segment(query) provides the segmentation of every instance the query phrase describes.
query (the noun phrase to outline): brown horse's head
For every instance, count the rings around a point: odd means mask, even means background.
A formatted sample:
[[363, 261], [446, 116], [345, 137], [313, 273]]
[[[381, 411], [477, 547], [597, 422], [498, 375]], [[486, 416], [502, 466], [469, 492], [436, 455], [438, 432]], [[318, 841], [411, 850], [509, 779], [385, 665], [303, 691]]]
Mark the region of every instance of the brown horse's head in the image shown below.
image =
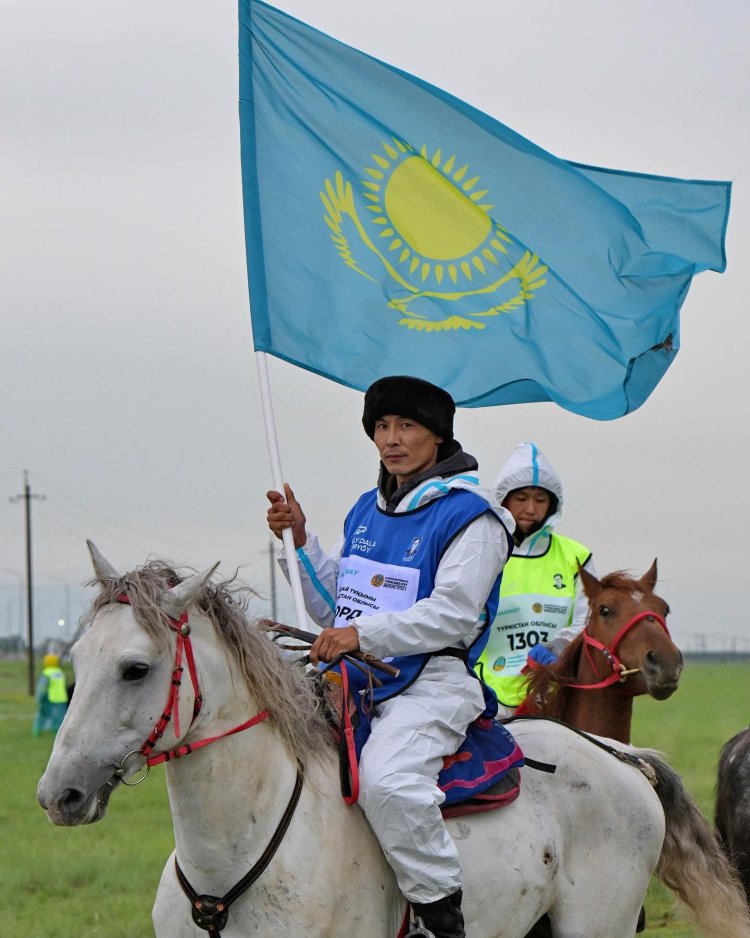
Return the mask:
[[[528, 698], [522, 706], [523, 712], [540, 713], [580, 725], [569, 717], [572, 709], [577, 716], [590, 703], [592, 708], [605, 709], [604, 696], [613, 699], [648, 694], [659, 700], [667, 699], [677, 689], [683, 666], [682, 654], [672, 641], [665, 622], [670, 607], [654, 592], [657, 576], [656, 559], [649, 570], [638, 580], [621, 571], [612, 573], [599, 580], [581, 567], [579, 573], [590, 608], [585, 629], [566, 649], [557, 662], [534, 671], [530, 677]], [[600, 692], [591, 697], [591, 689]]]
[[582, 639], [584, 656], [588, 658], [596, 676], [602, 679], [619, 669], [624, 680], [616, 682], [627, 685], [627, 691], [632, 695], [647, 693], [658, 700], [667, 699], [677, 688], [683, 666], [682, 654], [672, 641], [665, 623], [669, 610], [668, 604], [654, 592], [657, 576], [657, 563], [655, 559], [649, 570], [638, 580], [620, 571], [605, 576], [601, 581], [581, 568], [580, 573], [584, 590], [589, 601], [590, 611]]

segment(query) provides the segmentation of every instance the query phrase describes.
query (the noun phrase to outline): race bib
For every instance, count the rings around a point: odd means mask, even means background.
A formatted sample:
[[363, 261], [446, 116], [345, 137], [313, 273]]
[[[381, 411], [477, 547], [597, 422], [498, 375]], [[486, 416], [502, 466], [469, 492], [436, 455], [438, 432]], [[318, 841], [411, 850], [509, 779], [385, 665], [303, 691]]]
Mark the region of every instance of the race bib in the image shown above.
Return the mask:
[[543, 595], [516, 595], [502, 597], [483, 656], [487, 668], [506, 676], [519, 675], [526, 662], [529, 650], [537, 644], [550, 642], [557, 630], [568, 625], [574, 597], [562, 596], [559, 600]]
[[384, 612], [401, 612], [413, 606], [417, 600], [420, 575], [419, 569], [374, 561], [356, 554], [341, 559], [339, 571], [334, 627], [350, 626], [358, 617]]

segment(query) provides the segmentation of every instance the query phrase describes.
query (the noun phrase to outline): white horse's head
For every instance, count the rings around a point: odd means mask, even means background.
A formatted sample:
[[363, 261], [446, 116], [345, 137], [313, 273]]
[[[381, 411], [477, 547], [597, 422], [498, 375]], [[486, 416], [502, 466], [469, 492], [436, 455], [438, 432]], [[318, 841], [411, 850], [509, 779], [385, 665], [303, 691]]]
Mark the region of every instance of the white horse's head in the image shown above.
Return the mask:
[[[203, 591], [216, 566], [183, 580], [167, 565], [156, 562], [147, 567], [149, 576], [132, 574], [122, 577], [89, 541], [95, 577], [103, 589], [94, 604], [91, 625], [72, 650], [76, 681], [71, 705], [56, 739], [46, 772], [39, 783], [38, 798], [53, 824], [70, 825], [93, 823], [105, 814], [109, 797], [116, 786], [142, 768], [145, 760], [139, 751], [165, 709], [174, 662], [177, 633], [168, 626], [180, 617]], [[185, 679], [179, 689], [180, 734], [187, 732], [193, 710], [194, 690], [185, 667]], [[206, 616], [191, 616], [190, 629], [210, 634], [213, 630]], [[164, 748], [177, 742], [173, 718], [159, 741]]]
[[[202, 748], [205, 738], [221, 738], [267, 710], [267, 724], [296, 765], [330, 749], [330, 735], [319, 709], [312, 683], [272, 644], [265, 629], [245, 618], [245, 603], [236, 595], [244, 590], [228, 581], [212, 585], [209, 580], [216, 567], [183, 579], [166, 562], [155, 560], [122, 576], [89, 542], [95, 577], [101, 588], [88, 616], [89, 627], [72, 651], [76, 680], [70, 707], [58, 733], [46, 771], [39, 784], [38, 799], [52, 822], [63, 826], [91, 823], [103, 817], [113, 789], [140, 772], [150, 751], [152, 759], [179, 746], [201, 744], [201, 754], [225, 751], [225, 746]], [[160, 721], [168, 706], [178, 654], [182, 669], [177, 698], [168, 721]], [[191, 648], [202, 706], [195, 708], [196, 692], [189, 660]], [[166, 722], [163, 734], [145, 748], [159, 722]], [[169, 762], [172, 781], [186, 760], [182, 759]], [[189, 621], [182, 620], [189, 609]]]

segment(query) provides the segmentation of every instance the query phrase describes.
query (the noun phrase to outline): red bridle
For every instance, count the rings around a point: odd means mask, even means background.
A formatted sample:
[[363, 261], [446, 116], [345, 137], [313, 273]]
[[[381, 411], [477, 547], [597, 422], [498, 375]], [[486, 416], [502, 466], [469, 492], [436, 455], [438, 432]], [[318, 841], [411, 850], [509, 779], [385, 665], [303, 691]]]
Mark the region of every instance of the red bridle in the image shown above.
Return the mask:
[[[188, 732], [201, 710], [203, 699], [200, 691], [190, 635], [191, 631], [186, 611], [177, 620], [167, 617], [170, 627], [177, 635], [175, 660], [166, 707], [149, 736], [139, 749], [126, 753], [114, 775], [126, 784], [137, 785], [146, 778], [151, 766], [179, 758], [218, 739], [238, 733], [267, 719], [269, 710], [261, 711], [254, 717], [223, 733], [191, 743], [183, 744], [167, 751], [151, 755], [154, 747], [163, 734], [174, 712], [175, 734], [179, 738], [179, 691], [183, 672], [182, 659], [184, 650], [194, 692], [193, 712]], [[190, 902], [193, 921], [211, 935], [219, 937], [226, 924], [230, 905], [246, 891], [261, 875], [274, 857], [292, 819], [302, 791], [304, 774], [302, 763], [298, 761], [294, 790], [287, 806], [269, 844], [249, 871], [222, 897], [198, 894], [185, 875], [175, 855], [175, 872], [180, 886]], [[145, 773], [134, 782], [127, 782], [124, 777], [126, 760], [133, 755], [145, 756]], [[130, 604], [129, 597], [124, 592], [116, 598], [117, 603]]]
[[[267, 719], [269, 715], [269, 710], [260, 711], [257, 715], [227, 731], [192, 743], [185, 743], [169, 750], [152, 755], [153, 749], [166, 730], [174, 714], [174, 733], [180, 738], [179, 693], [184, 669], [182, 663], [184, 653], [194, 693], [193, 711], [188, 730], [192, 727], [202, 707], [203, 699], [200, 689], [190, 635], [191, 629], [186, 610], [178, 620], [167, 617], [169, 626], [177, 635], [175, 659], [166, 705], [163, 712], [139, 750], [132, 750], [124, 756], [116, 773], [126, 785], [138, 785], [146, 776], [151, 766], [182, 757], [219, 739], [238, 733]], [[134, 782], [125, 781], [124, 774], [126, 760], [135, 754], [146, 757], [146, 772]], [[117, 597], [116, 602], [130, 605], [130, 598], [124, 593]]]
[[668, 637], [671, 637], [664, 617], [654, 611], [644, 611], [632, 617], [617, 633], [610, 647], [588, 634], [588, 624], [583, 632], [584, 650], [594, 670], [598, 675], [598, 670], [589, 648], [594, 648], [601, 652], [614, 672], [606, 678], [595, 684], [566, 684], [571, 688], [589, 690], [598, 689], [610, 686], [615, 683], [624, 682], [630, 674], [637, 673], [640, 669], [626, 669], [617, 656], [616, 651], [620, 643], [627, 633], [643, 620], [656, 621], [664, 630]]

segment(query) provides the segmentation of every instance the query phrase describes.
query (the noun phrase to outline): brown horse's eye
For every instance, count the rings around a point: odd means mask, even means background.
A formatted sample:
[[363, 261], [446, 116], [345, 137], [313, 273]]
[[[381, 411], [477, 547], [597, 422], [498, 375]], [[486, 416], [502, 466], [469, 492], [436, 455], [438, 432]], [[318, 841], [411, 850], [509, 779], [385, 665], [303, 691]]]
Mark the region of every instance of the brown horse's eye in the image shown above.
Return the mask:
[[599, 608], [599, 612], [601, 616], [605, 618], [610, 615], [611, 611], [609, 607], [605, 605], [601, 605]]
[[670, 614], [671, 610], [668, 604], [665, 603], [664, 617], [666, 618], [669, 614]]

